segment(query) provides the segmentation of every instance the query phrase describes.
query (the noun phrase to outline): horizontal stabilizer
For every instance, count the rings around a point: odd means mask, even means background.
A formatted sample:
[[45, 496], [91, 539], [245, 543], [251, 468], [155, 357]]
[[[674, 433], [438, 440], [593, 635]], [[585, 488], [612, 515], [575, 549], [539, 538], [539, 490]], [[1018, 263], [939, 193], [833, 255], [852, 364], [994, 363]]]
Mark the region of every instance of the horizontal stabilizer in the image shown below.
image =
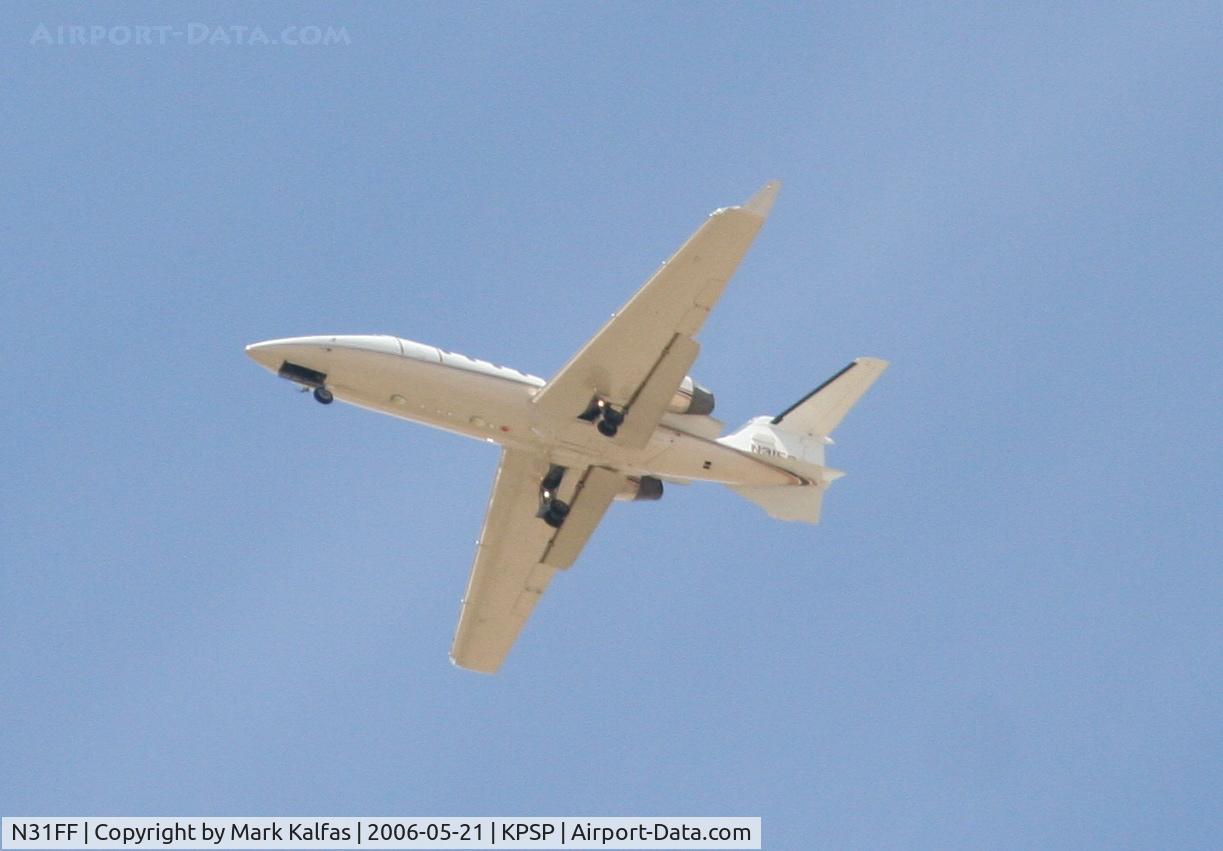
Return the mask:
[[830, 434], [888, 366], [888, 361], [876, 358], [863, 357], [855, 360], [785, 411], [772, 419], [772, 424], [789, 433], [822, 436]]
[[817, 524], [820, 519], [823, 496], [826, 486], [814, 484], [806, 486], [752, 486], [731, 488], [737, 493], [760, 506], [772, 517], [777, 519]]

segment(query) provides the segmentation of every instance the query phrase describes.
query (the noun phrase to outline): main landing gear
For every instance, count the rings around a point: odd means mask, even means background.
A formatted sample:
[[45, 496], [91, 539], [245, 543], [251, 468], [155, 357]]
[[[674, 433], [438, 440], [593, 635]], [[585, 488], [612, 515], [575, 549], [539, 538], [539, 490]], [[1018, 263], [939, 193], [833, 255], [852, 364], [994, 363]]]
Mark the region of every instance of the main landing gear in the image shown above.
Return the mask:
[[624, 420], [624, 413], [614, 408], [605, 400], [596, 397], [578, 418], [595, 423], [599, 432], [609, 438], [614, 437]]
[[560, 528], [569, 512], [570, 506], [558, 498], [558, 490], [565, 472], [565, 467], [553, 464], [540, 484], [540, 505], [536, 516], [542, 518], [551, 528]]
[[324, 387], [320, 386], [315, 388], [313, 391], [313, 396], [315, 400], [321, 404], [328, 405], [332, 403], [334, 399], [333, 393]]

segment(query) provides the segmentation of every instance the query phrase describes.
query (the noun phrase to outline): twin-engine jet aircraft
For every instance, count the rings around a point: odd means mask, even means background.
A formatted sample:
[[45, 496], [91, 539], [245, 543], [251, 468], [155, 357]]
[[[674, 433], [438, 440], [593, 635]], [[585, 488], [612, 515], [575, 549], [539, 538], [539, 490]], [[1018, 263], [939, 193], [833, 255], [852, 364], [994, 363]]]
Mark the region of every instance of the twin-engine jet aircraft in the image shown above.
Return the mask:
[[687, 375], [700, 349], [694, 338], [767, 217], [780, 185], [772, 181], [745, 204], [717, 210], [567, 364], [549, 380], [393, 336], [317, 336], [272, 340], [247, 346], [246, 353], [269, 370], [310, 390], [320, 404], [337, 400], [501, 445], [502, 453], [451, 651], [454, 664], [479, 672], [496, 673], [556, 571], [572, 565], [613, 500], [657, 500], [665, 482], [709, 481], [725, 484], [778, 519], [818, 523], [824, 491], [842, 473], [824, 465], [830, 433], [888, 365], [882, 359], [858, 358], [781, 414], [754, 418], [738, 430], [722, 437], [722, 424], [711, 417], [715, 397]]

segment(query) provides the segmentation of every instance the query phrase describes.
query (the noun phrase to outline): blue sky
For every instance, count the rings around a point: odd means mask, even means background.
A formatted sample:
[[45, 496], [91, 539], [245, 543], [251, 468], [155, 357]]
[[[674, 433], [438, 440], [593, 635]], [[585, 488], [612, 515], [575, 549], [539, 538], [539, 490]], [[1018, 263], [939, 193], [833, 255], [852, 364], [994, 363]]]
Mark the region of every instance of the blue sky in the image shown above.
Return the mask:
[[[1222, 20], [1218, 3], [1073, 5], [593, 5], [9, 6], [3, 26], [0, 151], [0, 349], [6, 380], [0, 526], [0, 809], [7, 815], [762, 815], [766, 847], [1216, 847], [1222, 831], [1220, 493]], [[446, 656], [496, 461], [492, 447], [339, 405], [323, 409], [247, 360], [243, 344], [292, 334], [389, 332], [549, 376], [714, 208], [743, 200], [769, 177], [785, 182], [773, 216], [704, 331], [696, 378], [714, 389], [727, 425], [781, 410], [858, 354], [887, 357], [894, 365], [840, 429], [830, 462], [850, 473], [829, 492], [822, 526], [782, 524], [718, 487], [671, 488], [661, 503], [616, 505], [577, 566], [554, 582], [502, 674], [490, 679], [451, 668]], [[30, 45], [37, 24], [346, 27], [348, 46]]]

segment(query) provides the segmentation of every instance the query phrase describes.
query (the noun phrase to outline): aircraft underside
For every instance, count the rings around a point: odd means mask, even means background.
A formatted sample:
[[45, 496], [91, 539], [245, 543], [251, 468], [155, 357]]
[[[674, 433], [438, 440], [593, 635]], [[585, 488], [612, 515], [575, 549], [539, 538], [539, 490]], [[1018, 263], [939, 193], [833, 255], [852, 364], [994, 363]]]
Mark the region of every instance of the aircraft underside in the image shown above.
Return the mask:
[[441, 349], [386, 335], [315, 336], [273, 340], [248, 346], [247, 353], [267, 369], [311, 392], [325, 406], [337, 400], [501, 446], [501, 455], [451, 651], [454, 664], [485, 673], [497, 672], [555, 572], [572, 566], [614, 499], [651, 500], [661, 497], [665, 481], [723, 483], [776, 518], [818, 523], [824, 490], [840, 473], [823, 464], [827, 437], [888, 364], [873, 358], [858, 358], [777, 417], [756, 417], [730, 435], [711, 416], [715, 397], [689, 375], [700, 349], [695, 337], [769, 213], [779, 185], [770, 183], [743, 205], [716, 210], [696, 232], [550, 380]]

